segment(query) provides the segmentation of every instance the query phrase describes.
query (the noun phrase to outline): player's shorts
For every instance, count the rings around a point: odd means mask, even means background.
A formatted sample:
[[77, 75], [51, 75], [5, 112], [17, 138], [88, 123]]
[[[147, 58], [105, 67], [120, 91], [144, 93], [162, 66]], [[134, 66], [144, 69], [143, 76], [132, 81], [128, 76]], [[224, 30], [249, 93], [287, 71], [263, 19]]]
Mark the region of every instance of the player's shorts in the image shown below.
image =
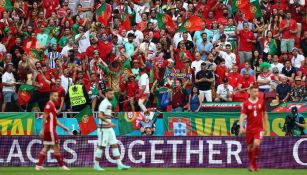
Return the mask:
[[262, 140], [264, 133], [263, 131], [258, 131], [256, 132], [247, 132], [246, 135], [246, 143], [247, 145], [252, 144], [255, 139], [260, 140]]
[[118, 143], [117, 139], [116, 138], [115, 132], [114, 132], [113, 128], [99, 128], [97, 129], [98, 137], [98, 146], [101, 146], [106, 147], [108, 145], [114, 145]]
[[56, 132], [45, 131], [44, 133], [43, 140], [43, 144], [46, 145], [52, 145], [59, 144], [59, 141], [58, 136]]

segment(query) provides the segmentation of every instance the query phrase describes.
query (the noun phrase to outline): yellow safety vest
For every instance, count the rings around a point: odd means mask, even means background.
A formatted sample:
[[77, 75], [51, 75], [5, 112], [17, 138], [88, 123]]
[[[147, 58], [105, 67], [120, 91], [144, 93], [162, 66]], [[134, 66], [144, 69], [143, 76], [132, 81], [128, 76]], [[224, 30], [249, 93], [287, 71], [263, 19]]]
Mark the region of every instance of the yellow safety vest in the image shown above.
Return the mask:
[[82, 85], [74, 85], [69, 88], [69, 94], [71, 106], [73, 106], [82, 105], [86, 103], [86, 98], [84, 96], [83, 92]]

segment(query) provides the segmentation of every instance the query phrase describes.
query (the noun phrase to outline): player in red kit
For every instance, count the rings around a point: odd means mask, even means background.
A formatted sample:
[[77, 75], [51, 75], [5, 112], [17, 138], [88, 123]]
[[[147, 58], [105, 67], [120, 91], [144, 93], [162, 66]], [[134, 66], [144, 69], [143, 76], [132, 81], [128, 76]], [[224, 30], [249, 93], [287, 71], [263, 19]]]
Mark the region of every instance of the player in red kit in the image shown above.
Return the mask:
[[[246, 100], [243, 103], [240, 118], [240, 134], [246, 133], [246, 142], [248, 150], [249, 164], [249, 170], [252, 171], [258, 171], [257, 163], [257, 159], [259, 155], [260, 146], [262, 138], [268, 127], [268, 117], [265, 106], [264, 99], [260, 99], [258, 98], [258, 94], [259, 90], [257, 85], [253, 85], [249, 90], [250, 97]], [[245, 117], [246, 115], [246, 129], [244, 129], [243, 125]]]
[[42, 127], [42, 131], [41, 129], [40, 135], [43, 139], [44, 148], [41, 151], [39, 155], [39, 160], [35, 168], [37, 170], [41, 170], [43, 169], [42, 165], [45, 159], [47, 153], [50, 148], [53, 147], [54, 152], [54, 156], [58, 162], [59, 166], [64, 170], [70, 170], [64, 164], [60, 151], [58, 137], [56, 131], [56, 126], [60, 126], [62, 128], [67, 132], [68, 128], [66, 127], [57, 120], [56, 110], [55, 103], [58, 102], [58, 92], [54, 91], [50, 91], [50, 99], [47, 103], [44, 109]]

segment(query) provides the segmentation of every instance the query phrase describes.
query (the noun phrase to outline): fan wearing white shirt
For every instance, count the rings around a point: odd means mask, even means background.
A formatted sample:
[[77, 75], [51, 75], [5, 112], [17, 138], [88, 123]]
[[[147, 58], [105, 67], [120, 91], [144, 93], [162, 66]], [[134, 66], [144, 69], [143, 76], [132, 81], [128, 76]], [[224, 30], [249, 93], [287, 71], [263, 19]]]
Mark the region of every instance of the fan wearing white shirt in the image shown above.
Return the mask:
[[298, 70], [304, 62], [305, 59], [303, 55], [298, 54], [298, 50], [297, 48], [293, 48], [292, 50], [292, 54], [293, 56], [291, 60], [292, 64], [292, 66], [296, 68]]
[[142, 32], [138, 30], [137, 31], [137, 27], [134, 23], [131, 27], [133, 29], [127, 32], [127, 37], [129, 33], [131, 33], [135, 35], [135, 39], [133, 41], [134, 44], [137, 45], [143, 42], [144, 36]]
[[220, 102], [231, 102], [232, 100], [233, 91], [233, 87], [228, 83], [228, 79], [226, 76], [223, 80], [223, 84], [218, 85], [216, 93], [216, 96], [215, 101]]
[[145, 71], [145, 68], [141, 68], [139, 69], [140, 77], [138, 83], [138, 85], [140, 89], [142, 92], [142, 93], [138, 101], [138, 104], [143, 112], [147, 111], [147, 109], [145, 105], [150, 93], [149, 84], [149, 79], [148, 75]]
[[282, 70], [284, 66], [281, 62], [280, 64], [279, 61], [278, 55], [274, 55], [272, 59], [273, 63], [272, 61], [271, 68], [271, 70], [276, 67], [277, 69], [278, 67], [279, 73], [282, 73]]
[[128, 1], [130, 8], [134, 10], [136, 14], [136, 18], [135, 21], [137, 24], [141, 22], [142, 21], [141, 14], [149, 12], [149, 9], [145, 4], [144, 0], [139, 0], [138, 3], [139, 4], [135, 4], [131, 1], [133, 0], [128, 0]]
[[68, 57], [68, 54], [69, 50], [72, 50], [74, 45], [74, 41], [73, 38], [69, 38], [68, 41], [67, 45], [63, 47], [62, 52], [61, 50], [61, 55], [66, 58]]
[[2, 108], [2, 112], [5, 112], [7, 103], [10, 103], [12, 99], [13, 98], [17, 106], [20, 108], [17, 99], [18, 101], [18, 96], [16, 92], [16, 81], [12, 72], [13, 72], [13, 63], [8, 63], [6, 66], [6, 71], [2, 76], [2, 80], [3, 90], [2, 88], [3, 94], [3, 99]]
[[80, 54], [81, 53], [87, 52], [86, 51], [86, 50], [90, 45], [90, 40], [89, 35], [90, 37], [90, 31], [88, 31], [84, 33], [84, 28], [83, 26], [79, 26], [79, 35], [78, 33], [75, 37], [75, 41], [78, 42], [79, 46], [78, 50]]
[[236, 56], [235, 54], [231, 52], [231, 44], [226, 44], [226, 49], [225, 47], [226, 52], [222, 51], [219, 51], [219, 55], [225, 60], [225, 64], [227, 68], [228, 69], [230, 69], [228, 70], [232, 69], [233, 65], [237, 64], [236, 63]]
[[194, 69], [194, 73], [196, 78], [196, 74], [201, 70], [201, 64], [205, 62], [199, 58], [201, 58], [201, 57], [199, 52], [197, 50], [194, 55], [195, 59], [191, 64], [191, 68]]

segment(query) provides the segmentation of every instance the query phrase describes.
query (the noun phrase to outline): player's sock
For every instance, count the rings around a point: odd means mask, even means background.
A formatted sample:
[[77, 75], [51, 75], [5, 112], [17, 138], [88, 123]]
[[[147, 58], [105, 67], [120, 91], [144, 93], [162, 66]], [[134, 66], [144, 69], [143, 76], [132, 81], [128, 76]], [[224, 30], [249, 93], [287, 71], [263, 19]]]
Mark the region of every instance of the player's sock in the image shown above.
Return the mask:
[[39, 155], [39, 160], [37, 164], [37, 166], [42, 166], [43, 163], [46, 157], [46, 152], [42, 151], [41, 151]]
[[64, 162], [60, 153], [55, 153], [54, 156], [58, 162], [58, 163], [60, 167], [64, 166]]
[[257, 169], [258, 168], [257, 165], [257, 159], [259, 155], [260, 150], [259, 147], [255, 147], [254, 150], [254, 155], [253, 166]]
[[249, 165], [250, 167], [254, 165], [252, 164], [253, 160], [253, 149], [249, 150], [248, 151]]
[[[117, 148], [112, 148], [112, 151], [113, 157], [119, 157], [120, 155], [119, 149]], [[119, 159], [117, 159], [116, 162], [118, 166], [121, 166], [122, 164], [121, 160]]]
[[97, 166], [99, 166], [99, 162], [100, 161], [96, 160], [96, 158], [101, 159], [103, 151], [102, 150], [102, 149], [97, 148], [97, 150], [95, 152], [95, 157], [94, 164]]

